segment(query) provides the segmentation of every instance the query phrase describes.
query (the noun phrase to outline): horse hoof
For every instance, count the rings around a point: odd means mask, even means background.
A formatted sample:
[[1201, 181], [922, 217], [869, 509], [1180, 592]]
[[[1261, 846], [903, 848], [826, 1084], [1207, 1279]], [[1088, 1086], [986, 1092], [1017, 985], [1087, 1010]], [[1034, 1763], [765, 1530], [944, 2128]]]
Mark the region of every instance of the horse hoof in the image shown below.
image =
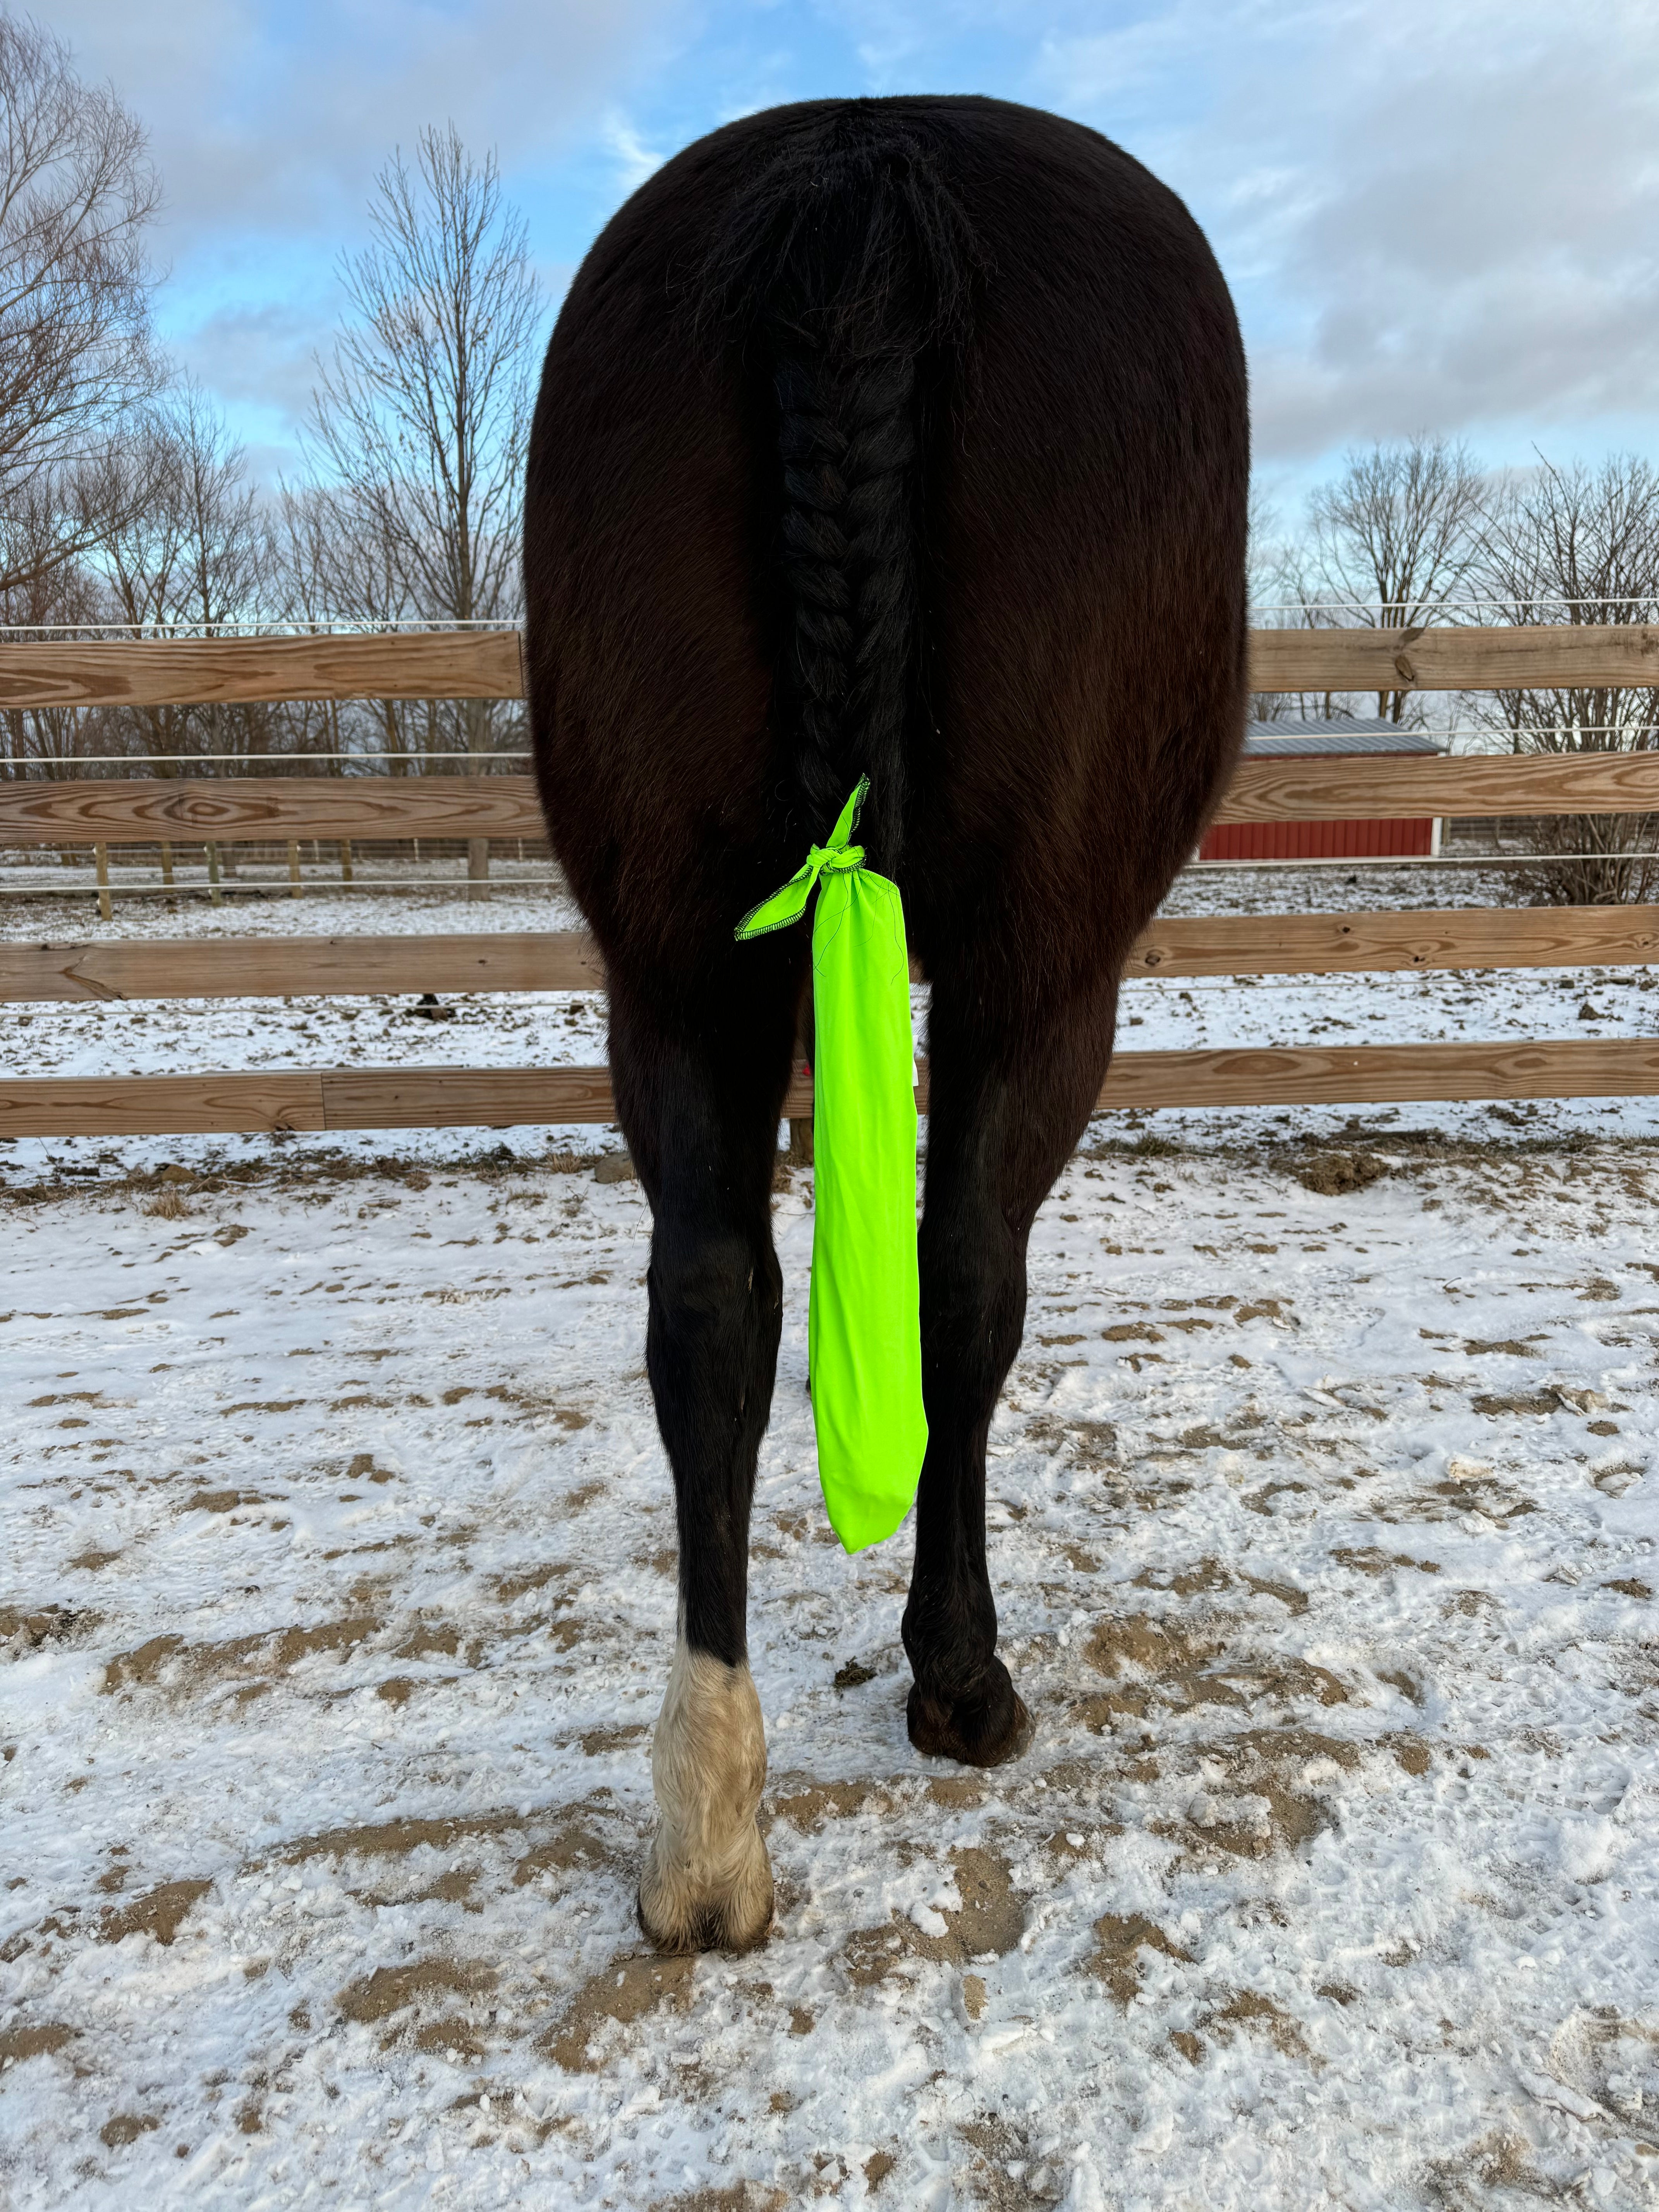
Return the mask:
[[1021, 1757], [1035, 1736], [1036, 1724], [1000, 1660], [992, 1660], [992, 1672], [982, 1687], [969, 1697], [944, 1701], [914, 1684], [907, 1705], [907, 1723], [911, 1743], [919, 1752], [984, 1769]]
[[654, 1844], [640, 1882], [637, 1901], [638, 1924], [649, 1942], [661, 1953], [677, 1954], [710, 1950], [740, 1954], [759, 1946], [769, 1934], [774, 1909], [774, 1884], [768, 1855], [757, 1830], [751, 1826], [737, 1872], [716, 1886], [663, 1863]]

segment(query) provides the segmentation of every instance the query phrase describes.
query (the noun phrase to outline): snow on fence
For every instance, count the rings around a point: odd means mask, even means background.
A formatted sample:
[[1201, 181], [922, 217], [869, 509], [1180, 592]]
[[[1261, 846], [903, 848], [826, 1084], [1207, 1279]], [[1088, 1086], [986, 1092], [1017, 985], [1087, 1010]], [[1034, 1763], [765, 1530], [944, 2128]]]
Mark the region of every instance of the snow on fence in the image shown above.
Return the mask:
[[[550, 1124], [615, 1118], [606, 1069], [345, 1069], [84, 1079], [0, 1079], [0, 1135], [65, 1136]], [[0, 787], [0, 846], [114, 845], [177, 840], [541, 837], [544, 831], [532, 777], [496, 775], [21, 781]], [[594, 948], [573, 933], [0, 945], [0, 1001], [214, 997], [416, 991], [594, 989], [604, 979]], [[521, 697], [521, 643], [513, 632], [0, 645], [0, 708], [380, 697]], [[1659, 1039], [1119, 1053], [1099, 1101], [1103, 1109], [1659, 1094]], [[1158, 920], [1133, 950], [1126, 973], [1164, 976], [1650, 963], [1659, 933], [1653, 909], [1626, 906]], [[1214, 820], [1227, 823], [1659, 811], [1659, 752], [1541, 757], [1308, 757], [1243, 762]], [[1571, 688], [1659, 684], [1659, 627], [1256, 630], [1251, 637], [1251, 685], [1259, 691]], [[798, 1068], [783, 1109], [793, 1119], [811, 1114], [811, 1080]]]

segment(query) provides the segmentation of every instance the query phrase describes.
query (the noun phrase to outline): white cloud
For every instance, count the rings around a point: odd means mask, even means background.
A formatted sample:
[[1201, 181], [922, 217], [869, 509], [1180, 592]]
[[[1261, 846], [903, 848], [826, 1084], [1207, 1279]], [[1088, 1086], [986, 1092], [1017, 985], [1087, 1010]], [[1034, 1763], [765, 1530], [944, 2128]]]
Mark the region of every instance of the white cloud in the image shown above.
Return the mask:
[[1659, 394], [1659, 17], [1651, 0], [1047, 0], [1040, 15], [1021, 0], [55, 0], [52, 21], [149, 123], [170, 201], [160, 250], [175, 266], [169, 317], [182, 353], [216, 388], [289, 418], [309, 379], [298, 368], [336, 307], [326, 275], [340, 246], [358, 242], [374, 171], [425, 123], [453, 118], [472, 146], [498, 145], [510, 187], [538, 210], [538, 252], [562, 264], [670, 149], [739, 111], [828, 90], [981, 89], [1060, 108], [1115, 137], [1181, 192], [1205, 223], [1236, 292], [1252, 361], [1258, 451], [1266, 464], [1292, 469], [1338, 444], [1428, 427], [1514, 453], [1553, 432], [1555, 450], [1595, 443], [1595, 425], [1652, 422]]
[[[1125, 136], [1201, 214], [1237, 291], [1251, 355], [1257, 447], [1266, 459], [1316, 453], [1337, 442], [1431, 428], [1498, 434], [1640, 414], [1659, 401], [1659, 172], [1650, 152], [1659, 125], [1659, 12], [1620, 3], [1569, 12], [1549, 0], [1398, 0], [1388, 11], [1343, 5], [1180, 7], [1157, 27], [1041, 50], [1035, 74], [1067, 108], [1112, 131], [1110, 90], [1128, 88], [1157, 151]], [[1204, 88], [1200, 113], [1172, 129], [1156, 119], [1192, 100], [1194, 77]], [[1188, 72], [1184, 92], [1164, 84], [1159, 70]]]
[[622, 191], [631, 193], [660, 167], [666, 155], [647, 146], [635, 128], [623, 116], [613, 112], [607, 119], [603, 134], [605, 143], [616, 159], [618, 182]]
[[584, 0], [459, 0], [417, 8], [398, 0], [58, 0], [52, 24], [70, 40], [86, 74], [107, 76], [149, 128], [168, 191], [168, 232], [177, 252], [190, 251], [235, 228], [286, 235], [350, 221], [361, 209], [370, 179], [396, 143], [408, 145], [422, 125], [453, 119], [471, 145], [498, 147], [505, 167], [537, 164], [592, 135], [595, 115], [626, 85], [653, 74], [667, 54], [682, 0], [612, 0], [602, 9]]

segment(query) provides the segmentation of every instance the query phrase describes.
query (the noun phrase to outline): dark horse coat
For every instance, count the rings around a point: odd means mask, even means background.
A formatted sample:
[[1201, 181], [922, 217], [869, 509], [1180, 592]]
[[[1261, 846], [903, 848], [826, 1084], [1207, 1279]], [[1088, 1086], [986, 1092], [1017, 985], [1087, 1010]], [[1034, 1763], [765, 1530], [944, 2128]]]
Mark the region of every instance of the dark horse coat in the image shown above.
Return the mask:
[[902, 890], [911, 947], [930, 984], [931, 1110], [920, 1245], [927, 1446], [903, 1638], [914, 1672], [909, 1731], [921, 1750], [988, 1765], [1019, 1748], [1030, 1725], [996, 1651], [982, 1515], [987, 1428], [1023, 1329], [1028, 1230], [1101, 1091], [1124, 955], [1191, 850], [1238, 751], [1245, 709], [1246, 371], [1226, 286], [1184, 205], [1121, 149], [1081, 125], [992, 100], [909, 98], [809, 103], [750, 116], [690, 146], [655, 174], [608, 224], [576, 276], [549, 349], [532, 438], [526, 507], [528, 686], [537, 764], [553, 843], [605, 956], [617, 1111], [653, 1212], [647, 1360], [679, 1510], [680, 1640], [653, 1756], [659, 1824], [640, 1895], [646, 1929], [667, 1946], [755, 1941], [770, 1919], [771, 1879], [753, 1820], [764, 1770], [763, 1733], [745, 1658], [747, 1523], [780, 1337], [781, 1280], [769, 1224], [776, 1133], [806, 987], [807, 931], [734, 945], [734, 922], [795, 869], [863, 773], [872, 780], [860, 838]]

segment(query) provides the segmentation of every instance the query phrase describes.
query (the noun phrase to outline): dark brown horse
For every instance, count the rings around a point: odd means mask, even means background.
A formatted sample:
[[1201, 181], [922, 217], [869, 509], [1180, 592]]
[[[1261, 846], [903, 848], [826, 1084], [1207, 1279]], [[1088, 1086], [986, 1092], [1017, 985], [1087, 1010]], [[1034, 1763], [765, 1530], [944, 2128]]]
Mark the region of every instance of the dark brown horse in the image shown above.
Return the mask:
[[538, 769], [553, 842], [606, 958], [617, 1109], [653, 1212], [647, 1361], [678, 1503], [680, 1632], [652, 1759], [659, 1823], [640, 1888], [641, 1924], [665, 1948], [750, 1945], [770, 1923], [772, 1878], [755, 1820], [764, 1772], [764, 1730], [746, 1659], [747, 1522], [781, 1338], [781, 1276], [769, 1224], [777, 1130], [808, 978], [805, 928], [737, 945], [736, 921], [796, 868], [863, 774], [873, 783], [860, 833], [872, 862], [902, 886], [911, 947], [930, 984], [931, 1106], [920, 1257], [927, 1443], [903, 1638], [914, 1674], [908, 1732], [920, 1751], [987, 1766], [1020, 1750], [1031, 1724], [1000, 1658], [983, 1526], [987, 1428], [1023, 1332], [1028, 1231], [1101, 1092], [1125, 953], [1190, 852], [1239, 748], [1245, 709], [1246, 377], [1230, 296], [1202, 235], [1180, 201], [1113, 143], [1052, 115], [978, 98], [815, 102], [751, 116], [692, 145], [654, 175], [607, 226], [575, 278], [550, 347], [533, 428], [526, 511], [528, 679]]

